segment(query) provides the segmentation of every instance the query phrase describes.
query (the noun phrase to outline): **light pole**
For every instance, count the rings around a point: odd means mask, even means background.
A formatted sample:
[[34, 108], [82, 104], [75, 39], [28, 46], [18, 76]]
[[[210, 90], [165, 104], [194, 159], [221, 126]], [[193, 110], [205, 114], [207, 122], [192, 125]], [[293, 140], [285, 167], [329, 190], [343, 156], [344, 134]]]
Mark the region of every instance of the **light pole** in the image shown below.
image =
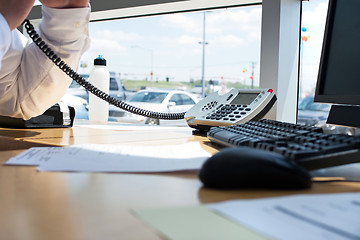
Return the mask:
[[202, 96], [204, 99], [205, 95], [205, 62], [205, 46], [209, 43], [205, 41], [206, 37], [205, 36], [205, 29], [206, 17], [206, 12], [203, 12], [203, 39], [202, 43], [200, 40], [199, 44], [202, 44]]
[[251, 63], [251, 70], [252, 68], [251, 77], [251, 89], [255, 88], [254, 87], [254, 71], [256, 63], [257, 62], [253, 61], [249, 63]]
[[144, 48], [140, 46], [134, 45], [135, 46], [131, 46], [131, 48], [137, 48], [145, 50], [150, 52], [150, 77], [152, 85], [153, 85], [153, 68], [154, 56], [153, 49], [145, 48]]

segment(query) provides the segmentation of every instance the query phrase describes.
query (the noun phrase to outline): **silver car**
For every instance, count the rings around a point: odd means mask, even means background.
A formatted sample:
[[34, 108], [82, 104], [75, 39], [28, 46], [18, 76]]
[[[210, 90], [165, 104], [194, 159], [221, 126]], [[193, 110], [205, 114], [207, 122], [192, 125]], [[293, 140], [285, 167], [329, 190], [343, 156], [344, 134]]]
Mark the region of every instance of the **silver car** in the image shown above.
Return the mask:
[[360, 135], [360, 129], [351, 127], [340, 126], [326, 123], [329, 113], [331, 106], [330, 104], [318, 103], [314, 103], [314, 96], [307, 96], [300, 102], [298, 110], [298, 119], [297, 123], [305, 125], [320, 127], [327, 133], [336, 134]]
[[[181, 112], [185, 112], [197, 103], [197, 98], [193, 95], [187, 92], [178, 90], [140, 90], [127, 101], [128, 104], [144, 109], [157, 112], [170, 113]], [[148, 118], [130, 113], [111, 105], [110, 104], [109, 119], [111, 121], [127, 122], [136, 123], [140, 123], [156, 125], [170, 125], [186, 125], [186, 120], [161, 120], [152, 118]]]
[[[109, 94], [109, 95], [123, 101], [126, 100], [126, 94], [121, 80], [119, 75], [114, 72], [110, 72]], [[87, 101], [89, 101], [88, 96], [89, 95], [88, 91], [77, 83], [77, 82], [73, 81], [67, 91], [67, 93], [76, 96], [83, 98]], [[88, 80], [89, 76], [88, 74], [83, 74], [79, 75], [81, 76], [87, 80]]]

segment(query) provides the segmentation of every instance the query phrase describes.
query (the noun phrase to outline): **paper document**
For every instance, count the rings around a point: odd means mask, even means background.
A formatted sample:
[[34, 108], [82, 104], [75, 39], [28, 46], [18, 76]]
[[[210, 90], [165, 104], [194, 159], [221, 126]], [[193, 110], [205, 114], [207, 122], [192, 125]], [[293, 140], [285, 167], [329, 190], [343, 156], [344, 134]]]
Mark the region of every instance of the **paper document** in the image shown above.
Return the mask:
[[235, 200], [206, 205], [183, 207], [175, 207], [135, 209], [136, 215], [163, 235], [173, 240], [195, 239], [197, 240], [240, 239], [263, 240], [267, 239], [274, 240], [360, 240], [360, 193], [345, 193], [343, 194], [323, 194], [301, 195], [245, 200]]
[[209, 205], [209, 208], [253, 230], [271, 238], [282, 240], [313, 240], [360, 240], [360, 193], [348, 193], [346, 194], [330, 194], [300, 195], [262, 199], [250, 200], [242, 200], [230, 201]]
[[137, 216], [153, 228], [162, 233], [162, 235], [168, 237], [165, 239], [178, 240], [266, 240], [270, 239], [256, 233], [241, 225], [229, 220], [210, 210], [202, 204], [201, 206], [189, 207], [182, 207], [146, 209], [135, 209], [134, 212]]
[[202, 148], [197, 141], [178, 145], [144, 146], [130, 146], [87, 144], [88, 145], [77, 145], [69, 147], [56, 147], [32, 148], [7, 161], [5, 164], [10, 165], [36, 165], [40, 171], [70, 171], [93, 172], [165, 172], [187, 170], [195, 170], [200, 169], [204, 161], [211, 155]]
[[62, 151], [66, 151], [66, 147], [33, 147], [29, 149], [10, 159], [6, 162], [3, 164], [8, 165], [13, 165], [32, 166], [37, 166], [47, 161], [52, 158], [53, 155], [57, 154]]
[[126, 124], [122, 125], [116, 124], [112, 124], [108, 123], [110, 124], [98, 124], [78, 125], [76, 126], [81, 128], [81, 127], [97, 129], [113, 130], [124, 131], [139, 131], [137, 130], [146, 131], [152, 131], [167, 130], [171, 130], [178, 131], [179, 129], [183, 130], [184, 129], [188, 130], [190, 132], [193, 130], [187, 127], [171, 126], [147, 125], [140, 124], [142, 125], [130, 124]]

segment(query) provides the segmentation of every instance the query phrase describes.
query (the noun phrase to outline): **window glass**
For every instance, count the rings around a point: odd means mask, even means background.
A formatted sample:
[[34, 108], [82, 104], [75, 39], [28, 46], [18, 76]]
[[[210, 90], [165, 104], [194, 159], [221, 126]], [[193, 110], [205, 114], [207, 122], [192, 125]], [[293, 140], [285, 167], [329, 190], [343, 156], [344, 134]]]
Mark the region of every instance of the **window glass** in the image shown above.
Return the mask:
[[[138, 90], [164, 89], [168, 90], [179, 89], [192, 94], [197, 101], [202, 98], [202, 90], [207, 94], [219, 91], [224, 93], [232, 88], [259, 88], [261, 25], [261, 5], [234, 7], [203, 11], [184, 12], [132, 18], [125, 18], [116, 20], [91, 22], [89, 29], [91, 40], [91, 46], [82, 57], [79, 67], [79, 74], [89, 74], [93, 67], [93, 60], [100, 54], [106, 59], [108, 70], [116, 75], [125, 91], [124, 99], [129, 102], [160, 103], [166, 96], [151, 96], [144, 93], [137, 94]], [[111, 110], [110, 119], [117, 121], [123, 121], [116, 112], [123, 110], [110, 106]], [[184, 104], [191, 105], [195, 102], [187, 96], [179, 99]], [[156, 111], [158, 109], [148, 109]]]
[[119, 87], [117, 83], [115, 78], [110, 78], [110, 90], [119, 90]]
[[259, 84], [259, 71], [261, 24], [261, 5], [250, 6], [206, 11], [180, 13], [96, 22], [90, 23], [90, 33], [92, 40], [91, 48], [82, 57], [79, 72], [87, 74], [91, 71], [93, 59], [102, 54], [107, 61], [107, 66], [110, 71], [120, 74], [124, 87], [129, 90], [135, 91], [150, 87], [157, 88], [176, 89], [180, 88], [189, 92], [198, 93], [197, 88], [202, 87], [202, 78], [205, 82], [206, 94], [222, 89], [224, 92], [230, 88], [251, 88], [252, 83], [257, 88]]
[[175, 102], [176, 105], [183, 105], [183, 103], [182, 98], [180, 94], [175, 94], [170, 98], [169, 102]]
[[330, 104], [314, 103], [314, 96], [316, 85], [320, 58], [327, 12], [328, 0], [318, 0], [314, 1], [302, 1], [302, 21], [300, 47], [300, 63], [299, 94], [298, 123], [302, 124], [322, 126], [324, 125], [330, 108]]
[[302, 1], [302, 26], [301, 30], [300, 63], [300, 97], [302, 98], [308, 95], [314, 95], [316, 84], [323, 39], [324, 30], [325, 26], [327, 11], [328, 0], [318, 0], [314, 1]]
[[184, 105], [190, 105], [195, 104], [194, 100], [190, 98], [190, 97], [184, 94], [181, 95], [182, 99]]
[[156, 103], [160, 103], [164, 100], [167, 95], [167, 93], [161, 92], [150, 92], [144, 91], [146, 92], [139, 92], [133, 96], [130, 100], [130, 102], [141, 102]]

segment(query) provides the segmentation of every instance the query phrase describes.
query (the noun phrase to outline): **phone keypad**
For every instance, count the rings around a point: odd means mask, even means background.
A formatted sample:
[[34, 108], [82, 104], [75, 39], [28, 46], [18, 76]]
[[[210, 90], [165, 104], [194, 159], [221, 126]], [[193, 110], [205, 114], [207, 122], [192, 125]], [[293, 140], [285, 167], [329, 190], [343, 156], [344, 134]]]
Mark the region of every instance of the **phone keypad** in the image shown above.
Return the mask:
[[222, 104], [217, 107], [216, 111], [206, 116], [205, 118], [209, 120], [217, 120], [230, 121], [232, 122], [237, 121], [249, 112], [251, 111], [251, 107], [250, 109], [247, 105], [234, 105], [230, 104], [224, 105]]
[[202, 110], [203, 112], [206, 111], [210, 110], [215, 107], [218, 103], [217, 101], [213, 101], [209, 103], [208, 103], [204, 106], [203, 106]]

